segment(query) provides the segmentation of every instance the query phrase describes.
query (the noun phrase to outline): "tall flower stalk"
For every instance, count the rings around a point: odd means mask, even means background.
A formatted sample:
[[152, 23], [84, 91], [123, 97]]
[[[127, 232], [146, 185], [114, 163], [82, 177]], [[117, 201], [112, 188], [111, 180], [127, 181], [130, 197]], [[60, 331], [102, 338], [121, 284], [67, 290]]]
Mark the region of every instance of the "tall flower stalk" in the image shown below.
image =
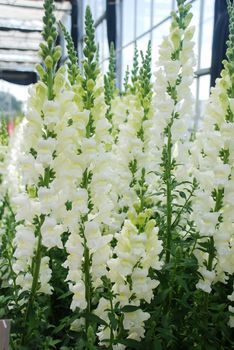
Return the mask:
[[[193, 161], [195, 175], [199, 183], [199, 188], [196, 194], [193, 205], [193, 219], [199, 232], [198, 246], [196, 251], [196, 255], [199, 266], [200, 278], [197, 284], [197, 288], [205, 292], [205, 306], [208, 311], [209, 296], [215, 284], [219, 282], [232, 285], [233, 283], [234, 264], [233, 225], [232, 213], [233, 209], [233, 162], [234, 158], [233, 149], [233, 139], [232, 135], [233, 131], [234, 113], [233, 105], [234, 93], [233, 74], [234, 66], [233, 62], [234, 52], [234, 8], [230, 1], [228, 1], [228, 10], [230, 19], [229, 32], [229, 39], [227, 43], [227, 60], [224, 61], [224, 69], [221, 74], [221, 78], [217, 79], [216, 86], [212, 88], [211, 95], [205, 110], [204, 122], [202, 128], [198, 133], [191, 153]], [[230, 316], [230, 324], [233, 324], [233, 316]], [[230, 304], [229, 309], [233, 311], [233, 307]], [[204, 139], [204, 132], [207, 137]]]
[[[111, 286], [109, 298], [105, 295], [100, 299], [99, 304], [95, 313], [106, 322], [107, 326], [100, 326], [98, 334], [101, 344], [108, 346], [112, 349], [123, 348], [127, 345], [134, 347], [144, 336], [144, 322], [151, 316], [140, 309], [140, 303], [149, 303], [153, 297], [153, 290], [158, 286], [158, 281], [151, 279], [148, 272], [152, 269], [160, 270], [159, 254], [162, 248], [161, 242], [158, 238], [156, 224], [152, 217], [151, 202], [148, 198], [148, 187], [144, 165], [144, 146], [148, 130], [148, 119], [152, 117], [151, 101], [152, 97], [151, 82], [151, 47], [150, 42], [145, 57], [142, 52], [142, 65], [139, 71], [139, 76], [137, 80], [138, 87], [135, 100], [134, 96], [130, 96], [133, 108], [129, 109], [126, 122], [121, 126], [116, 145], [116, 153], [121, 161], [121, 172], [119, 172], [119, 183], [123, 182], [122, 176], [129, 171], [128, 191], [133, 193], [135, 200], [128, 203], [128, 212], [119, 233], [115, 233], [115, 245], [112, 258], [108, 262], [108, 270], [107, 277]], [[125, 138], [127, 130], [131, 130], [132, 139]], [[128, 146], [128, 143], [135, 146], [134, 152], [132, 147]], [[110, 342], [105, 343], [105, 339], [110, 338]]]
[[[78, 314], [78, 321], [85, 322], [85, 333], [86, 341], [91, 344], [95, 339], [94, 332], [94, 324], [90, 319], [95, 306], [93, 300], [99, 289], [103, 284], [101, 277], [106, 274], [106, 262], [109, 258], [111, 248], [109, 244], [112, 238], [109, 229], [112, 225], [111, 212], [113, 205], [110, 198], [112, 170], [110, 166], [110, 155], [108, 151], [111, 147], [112, 139], [110, 132], [111, 126], [107, 117], [107, 107], [105, 103], [104, 87], [95, 54], [97, 49], [94, 39], [94, 28], [93, 21], [89, 7], [87, 6], [85, 20], [86, 34], [85, 38], [84, 59], [82, 63], [84, 71], [84, 77], [77, 74], [78, 80], [72, 81], [71, 90], [74, 95], [73, 99], [80, 110], [69, 115], [66, 130], [78, 131], [76, 139], [74, 138], [68, 149], [70, 159], [76, 160], [80, 168], [78, 172], [73, 174], [68, 187], [70, 195], [67, 199], [67, 227], [70, 234], [65, 245], [68, 255], [64, 265], [68, 270], [67, 278], [70, 290], [73, 294], [71, 309]], [[69, 73], [73, 63], [74, 68], [74, 53], [69, 36], [65, 31], [68, 48], [69, 58], [68, 67]], [[78, 203], [73, 200], [74, 194]], [[64, 137], [63, 131], [60, 138]], [[73, 195], [70, 189], [73, 188]], [[83, 120], [81, 126], [81, 117]]]
[[51, 209], [54, 199], [52, 191], [52, 184], [56, 176], [52, 164], [57, 155], [54, 152], [56, 142], [56, 135], [54, 128], [57, 121], [58, 103], [54, 101], [56, 95], [59, 89], [59, 74], [56, 76], [56, 67], [61, 54], [61, 48], [55, 46], [57, 35], [54, 13], [54, 5], [52, 0], [46, 0], [44, 4], [45, 12], [45, 16], [43, 17], [44, 27], [42, 34], [44, 41], [40, 46], [40, 54], [45, 66], [37, 65], [37, 69], [42, 80], [31, 89], [31, 96], [28, 105], [28, 111], [26, 115], [26, 126], [24, 131], [27, 135], [27, 143], [24, 144], [20, 158], [20, 163], [23, 191], [12, 198], [17, 208], [16, 213], [16, 218], [19, 222], [16, 229], [16, 235], [14, 241], [15, 248], [13, 269], [18, 276], [15, 282], [27, 293], [23, 300], [26, 305], [24, 321], [26, 330], [22, 336], [21, 345], [26, 343], [32, 338], [31, 329], [34, 317], [33, 312], [35, 305], [36, 296], [40, 293], [51, 294], [52, 289], [49, 283], [51, 275], [51, 270], [49, 266], [49, 258], [45, 253], [45, 248], [49, 249], [55, 246], [62, 248], [60, 236], [63, 231], [61, 225], [55, 225], [56, 236], [52, 237], [48, 235], [49, 226], [52, 219], [51, 214]]
[[[193, 184], [189, 185], [189, 177], [183, 169], [184, 163], [183, 154], [185, 154], [189, 139], [189, 125], [191, 118], [191, 111], [193, 107], [193, 100], [191, 90], [193, 67], [195, 62], [194, 58], [192, 36], [193, 38], [194, 28], [189, 26], [192, 16], [190, 11], [191, 5], [186, 5], [184, 0], [178, 1], [178, 13], [172, 13], [172, 22], [169, 36], [165, 37], [159, 51], [159, 60], [157, 64], [154, 105], [155, 111], [152, 128], [152, 135], [148, 145], [149, 161], [148, 159], [149, 172], [156, 175], [152, 180], [152, 185], [155, 189], [156, 199], [159, 203], [156, 207], [156, 211], [160, 218], [160, 234], [164, 242], [165, 263], [169, 263], [174, 253], [175, 249], [174, 242], [178, 233], [178, 228], [187, 214], [187, 205], [192, 196]], [[176, 206], [181, 209], [175, 210]]]

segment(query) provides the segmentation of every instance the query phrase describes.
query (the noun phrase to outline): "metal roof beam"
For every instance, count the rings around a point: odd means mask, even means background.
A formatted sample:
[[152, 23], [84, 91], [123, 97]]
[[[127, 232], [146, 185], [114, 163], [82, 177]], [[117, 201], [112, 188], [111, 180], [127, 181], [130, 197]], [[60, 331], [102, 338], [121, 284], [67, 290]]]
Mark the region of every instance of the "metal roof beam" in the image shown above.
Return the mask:
[[7, 46], [1, 45], [0, 46], [0, 50], [5, 50], [10, 51], [14, 50], [19, 51], [30, 52], [28, 51], [35, 53], [33, 52], [38, 52], [38, 48], [33, 48], [29, 47], [31, 48], [21, 47], [9, 47], [6, 45]]
[[13, 26], [15, 27], [10, 26], [8, 27], [4, 26], [0, 26], [0, 30], [4, 31], [8, 31], [15, 30], [21, 32], [29, 33], [30, 32], [41, 32], [41, 29], [37, 28], [25, 28], [19, 27]]

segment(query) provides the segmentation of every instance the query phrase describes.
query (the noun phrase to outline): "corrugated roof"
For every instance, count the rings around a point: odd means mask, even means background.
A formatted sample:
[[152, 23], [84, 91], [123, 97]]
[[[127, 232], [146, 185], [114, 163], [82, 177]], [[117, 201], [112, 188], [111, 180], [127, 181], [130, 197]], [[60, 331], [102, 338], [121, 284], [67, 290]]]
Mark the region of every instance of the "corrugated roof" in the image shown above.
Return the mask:
[[[39, 61], [38, 54], [39, 43], [42, 41], [41, 34], [43, 25], [42, 18], [44, 13], [43, 6], [43, 0], [0, 0], [0, 70], [25, 71], [34, 71], [34, 64]], [[55, 15], [57, 20], [61, 20], [65, 15], [69, 15], [71, 11], [71, 0], [61, 0], [59, 1], [55, 1], [56, 10]]]

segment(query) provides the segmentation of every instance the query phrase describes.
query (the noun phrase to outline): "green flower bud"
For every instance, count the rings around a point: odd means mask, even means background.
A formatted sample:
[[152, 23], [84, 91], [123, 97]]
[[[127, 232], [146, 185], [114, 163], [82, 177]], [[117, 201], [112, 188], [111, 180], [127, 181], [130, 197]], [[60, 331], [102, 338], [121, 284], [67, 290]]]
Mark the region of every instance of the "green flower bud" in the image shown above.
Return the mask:
[[133, 204], [133, 206], [137, 213], [140, 209], [140, 203], [136, 202]]
[[54, 38], [51, 36], [49, 36], [47, 41], [49, 46], [51, 46], [54, 42]]
[[53, 55], [53, 58], [56, 63], [60, 58], [62, 53], [62, 51], [60, 45], [59, 47], [58, 45], [55, 49], [55, 51]]
[[87, 337], [88, 343], [89, 345], [93, 345], [95, 342], [95, 337], [96, 339], [94, 331], [91, 325], [89, 325], [87, 332]]
[[37, 194], [37, 190], [35, 186], [28, 186], [27, 188], [27, 192], [30, 198], [36, 198]]
[[45, 95], [46, 97], [47, 91], [47, 86], [41, 81], [37, 83], [36, 88], [36, 93], [39, 98], [44, 99]]
[[152, 232], [153, 229], [156, 225], [156, 221], [153, 219], [152, 219], [148, 221], [146, 225], [145, 231], [147, 232], [145, 233], [149, 233]]
[[135, 213], [131, 211], [129, 211], [128, 214], [128, 219], [135, 225], [137, 223], [137, 219]]
[[89, 79], [87, 82], [87, 87], [88, 91], [93, 91], [95, 84], [93, 80], [94, 79]]
[[189, 14], [185, 17], [184, 22], [186, 28], [190, 23], [193, 17], [193, 15], [190, 11], [190, 13], [187, 13]]
[[146, 217], [145, 213], [140, 213], [138, 216], [138, 220], [137, 220], [139, 225], [141, 226], [144, 225], [146, 218]]
[[145, 213], [148, 219], [149, 218], [153, 215], [153, 210], [149, 208], [145, 210]]
[[36, 70], [39, 75], [41, 80], [44, 78], [45, 74], [45, 72], [41, 64], [36, 64], [35, 67]]
[[40, 43], [39, 46], [41, 50], [45, 53], [47, 50], [47, 45], [46, 47], [45, 43]]
[[175, 28], [172, 33], [171, 36], [172, 41], [174, 45], [174, 47], [176, 50], [180, 47], [181, 37], [181, 33], [179, 28]]
[[47, 69], [51, 69], [53, 66], [53, 61], [52, 57], [48, 55], [45, 60], [45, 64]]

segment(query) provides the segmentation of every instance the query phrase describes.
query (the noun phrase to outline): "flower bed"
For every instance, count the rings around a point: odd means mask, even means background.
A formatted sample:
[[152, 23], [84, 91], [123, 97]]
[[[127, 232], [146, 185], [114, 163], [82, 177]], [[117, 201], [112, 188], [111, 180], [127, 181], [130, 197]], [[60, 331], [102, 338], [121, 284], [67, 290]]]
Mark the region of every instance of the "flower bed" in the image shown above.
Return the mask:
[[172, 15], [170, 34], [164, 38], [160, 48], [155, 77], [151, 77], [151, 43], [145, 53], [135, 50], [132, 71], [126, 73], [124, 91], [120, 94], [115, 85], [115, 59], [113, 45], [110, 51], [109, 72], [103, 77], [99, 68], [92, 15], [87, 6], [85, 21], [86, 32], [81, 73], [72, 41], [64, 26], [60, 25], [67, 43], [68, 61], [58, 69], [61, 48], [56, 46], [57, 30], [53, 0], [45, 0], [43, 40], [39, 53], [44, 63], [36, 66], [41, 79], [31, 87], [25, 119], [17, 129], [8, 146], [7, 134], [3, 124], [1, 132], [1, 241], [0, 272], [1, 284], [0, 317], [12, 319], [11, 349], [141, 349], [231, 349], [233, 342], [231, 329], [234, 325], [233, 306], [234, 233], [233, 222], [233, 169], [234, 151], [232, 134], [234, 118], [234, 9], [229, 0], [230, 30], [225, 67], [212, 92], [206, 108], [202, 129], [195, 133], [189, 133], [194, 106], [191, 90], [195, 64], [191, 7], [185, 0], [177, 0], [178, 8]]

